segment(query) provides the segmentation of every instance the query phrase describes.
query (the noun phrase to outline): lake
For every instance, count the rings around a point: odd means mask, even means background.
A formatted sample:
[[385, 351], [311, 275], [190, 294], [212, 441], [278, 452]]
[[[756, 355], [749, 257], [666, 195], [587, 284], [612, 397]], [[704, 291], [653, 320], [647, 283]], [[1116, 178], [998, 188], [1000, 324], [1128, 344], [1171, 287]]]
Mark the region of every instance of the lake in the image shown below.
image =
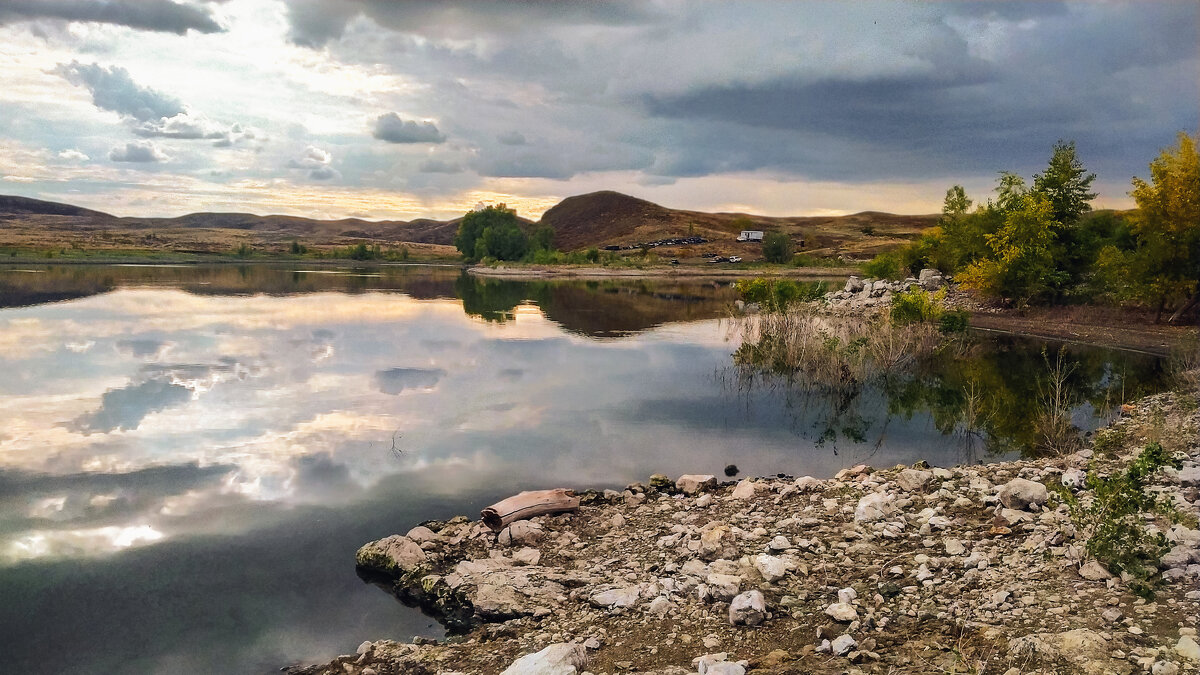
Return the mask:
[[[854, 463], [952, 465], [1008, 457], [1029, 446], [1039, 378], [1057, 345], [978, 333], [956, 354], [853, 394], [798, 390], [780, 378], [749, 378], [732, 366], [731, 305], [737, 294], [725, 283], [650, 281], [560, 282], [477, 281], [453, 267], [313, 268], [250, 264], [246, 266], [92, 266], [0, 267], [0, 653], [9, 673], [130, 673], [271, 672], [286, 664], [326, 660], [368, 639], [442, 635], [439, 625], [357, 578], [352, 560], [359, 545], [432, 519], [468, 514], [519, 490], [562, 486], [618, 488], [652, 474], [716, 473], [732, 462], [746, 475], [784, 474], [826, 477]], [[1160, 389], [1163, 365], [1152, 356], [1068, 346], [1077, 425], [1094, 428], [1121, 398]], [[959, 413], [966, 390], [982, 391], [1004, 414], [967, 426]]]

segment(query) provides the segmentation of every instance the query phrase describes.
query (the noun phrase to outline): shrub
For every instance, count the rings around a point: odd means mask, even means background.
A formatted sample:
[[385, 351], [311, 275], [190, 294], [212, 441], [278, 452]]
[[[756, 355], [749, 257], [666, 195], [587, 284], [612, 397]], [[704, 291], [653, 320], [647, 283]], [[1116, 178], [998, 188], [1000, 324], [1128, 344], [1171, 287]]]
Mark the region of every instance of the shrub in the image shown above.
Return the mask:
[[914, 288], [908, 291], [894, 295], [890, 311], [892, 320], [901, 325], [915, 323], [931, 323], [939, 321], [944, 311], [943, 302], [945, 295], [944, 290], [933, 293], [929, 293], [919, 288]]
[[883, 279], [900, 280], [906, 277], [908, 271], [902, 264], [900, 252], [895, 251], [889, 251], [880, 254], [864, 265], [863, 269], [865, 274], [870, 277]]
[[600, 253], [598, 248], [593, 247], [586, 250], [585, 257], [588, 263], [598, 263], [600, 260]]
[[961, 333], [966, 331], [969, 326], [969, 312], [962, 310], [949, 310], [943, 312], [938, 322], [940, 332], [945, 333]]
[[1157, 443], [1149, 443], [1125, 471], [1109, 477], [1100, 476], [1094, 467], [1090, 468], [1085, 479], [1085, 487], [1093, 494], [1080, 498], [1061, 485], [1053, 484], [1051, 488], [1068, 508], [1070, 518], [1078, 533], [1086, 539], [1086, 553], [1117, 574], [1125, 573], [1133, 577], [1129, 584], [1130, 590], [1147, 599], [1153, 598], [1161, 557], [1170, 550], [1170, 544], [1161, 532], [1150, 533], [1143, 518], [1148, 514], [1171, 515], [1172, 507], [1166, 499], [1146, 490], [1147, 482], [1161, 469], [1168, 466], [1180, 469], [1182, 462], [1172, 457]]
[[792, 257], [793, 251], [793, 246], [790, 237], [784, 233], [780, 232], [769, 232], [764, 237], [762, 249], [765, 260], [772, 263], [785, 263]]
[[827, 284], [823, 282], [798, 282], [788, 279], [771, 279], [759, 277], [751, 280], [741, 280], [737, 282], [736, 289], [744, 301], [758, 304], [766, 312], [785, 312], [799, 302], [806, 302], [821, 299], [827, 290]]

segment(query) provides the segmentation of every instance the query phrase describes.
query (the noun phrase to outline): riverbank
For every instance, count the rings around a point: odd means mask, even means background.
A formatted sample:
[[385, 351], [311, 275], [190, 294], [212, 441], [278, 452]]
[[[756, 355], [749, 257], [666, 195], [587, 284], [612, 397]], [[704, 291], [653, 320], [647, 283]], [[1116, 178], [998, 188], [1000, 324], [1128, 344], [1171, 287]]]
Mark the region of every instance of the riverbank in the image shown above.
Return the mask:
[[[985, 672], [1008, 673], [1195, 673], [1200, 663], [1195, 631], [1200, 614], [1200, 529], [1200, 415], [1194, 392], [1153, 395], [1125, 408], [1126, 415], [1095, 436], [1092, 447], [1071, 456], [977, 466], [877, 469], [858, 465], [828, 479], [775, 477], [720, 484], [702, 479], [657, 477], [623, 492], [586, 493], [578, 512], [521, 521], [497, 535], [464, 517], [430, 523], [365, 546], [359, 552], [360, 571], [407, 602], [423, 606], [460, 634], [443, 641], [406, 644], [384, 640], [363, 643], [356, 654], [289, 672], [309, 674], [500, 673], [519, 659], [538, 653], [575, 666], [576, 670], [511, 669], [509, 673], [868, 673]], [[1096, 564], [1084, 563], [1081, 543], [1064, 506], [1047, 503], [1046, 483], [1078, 485], [1080, 470], [1091, 467], [1104, 475], [1121, 469], [1151, 440], [1184, 459], [1183, 469], [1157, 475], [1152, 489], [1174, 502], [1183, 524], [1155, 521], [1173, 545], [1155, 601], [1146, 602]]]
[[496, 278], [516, 280], [631, 278], [649, 278], [703, 280], [713, 279], [732, 280], [759, 277], [795, 277], [812, 278], [817, 277], [842, 278], [859, 272], [856, 267], [786, 267], [780, 266], [745, 268], [733, 268], [713, 266], [688, 266], [654, 265], [642, 268], [634, 267], [606, 267], [582, 265], [525, 266], [473, 266], [468, 269], [469, 274], [483, 278]]

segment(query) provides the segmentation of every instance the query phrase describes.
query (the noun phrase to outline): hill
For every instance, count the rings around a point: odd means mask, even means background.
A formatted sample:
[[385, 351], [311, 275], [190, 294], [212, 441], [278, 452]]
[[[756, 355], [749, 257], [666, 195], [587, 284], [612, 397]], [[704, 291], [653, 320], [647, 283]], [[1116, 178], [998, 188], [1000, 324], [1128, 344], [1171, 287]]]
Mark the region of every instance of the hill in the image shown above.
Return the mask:
[[[120, 217], [72, 205], [13, 196], [0, 196], [0, 246], [42, 248], [69, 246], [87, 248], [149, 248], [197, 253], [226, 252], [243, 244], [266, 250], [280, 250], [296, 239], [315, 247], [343, 246], [360, 242], [396, 245], [402, 242], [428, 244], [448, 255], [461, 218], [448, 220], [374, 221], [353, 218], [334, 220], [246, 213], [202, 212], [172, 218]], [[741, 228], [788, 233], [801, 250], [819, 255], [868, 256], [908, 240], [936, 223], [936, 215], [911, 216], [866, 212], [845, 216], [803, 217], [771, 217], [740, 213], [711, 213], [667, 208], [649, 201], [613, 191], [601, 191], [567, 198], [544, 213], [539, 224], [553, 228], [556, 246], [563, 250], [610, 246], [628, 246], [674, 238], [697, 236], [707, 239], [701, 250], [756, 257], [757, 245], [738, 244], [734, 241]], [[668, 256], [699, 255], [700, 251], [677, 247]], [[521, 224], [529, 228], [536, 224], [524, 219]]]

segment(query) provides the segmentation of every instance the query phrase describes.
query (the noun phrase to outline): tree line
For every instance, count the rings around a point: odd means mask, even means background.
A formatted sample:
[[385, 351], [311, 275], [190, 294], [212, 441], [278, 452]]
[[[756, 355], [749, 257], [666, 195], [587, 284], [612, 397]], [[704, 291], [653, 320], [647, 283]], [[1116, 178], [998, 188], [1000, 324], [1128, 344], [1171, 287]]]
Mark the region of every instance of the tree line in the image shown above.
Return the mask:
[[1053, 148], [1046, 170], [1033, 176], [1032, 186], [1016, 173], [1001, 172], [993, 197], [971, 209], [973, 202], [959, 184], [948, 189], [938, 225], [907, 246], [880, 255], [866, 265], [866, 274], [898, 279], [930, 266], [955, 276], [963, 286], [1014, 304], [1107, 301], [1153, 308], [1157, 322], [1165, 311], [1174, 311], [1169, 320], [1176, 323], [1200, 304], [1200, 168], [1196, 139], [1181, 132], [1175, 146], [1165, 148], [1150, 164], [1150, 180], [1134, 178], [1132, 193], [1138, 209], [1128, 213], [1092, 212], [1091, 201], [1097, 196], [1090, 188], [1097, 175], [1086, 170], [1078, 158], [1074, 142], [1059, 141]]

